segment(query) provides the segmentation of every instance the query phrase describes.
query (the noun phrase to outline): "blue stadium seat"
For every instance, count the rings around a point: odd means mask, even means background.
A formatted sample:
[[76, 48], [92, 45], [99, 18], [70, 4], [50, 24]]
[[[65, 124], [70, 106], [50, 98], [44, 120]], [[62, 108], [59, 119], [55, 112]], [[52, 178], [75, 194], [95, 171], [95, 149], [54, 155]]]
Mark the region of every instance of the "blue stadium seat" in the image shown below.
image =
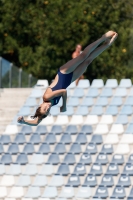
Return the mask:
[[130, 176], [133, 176], [133, 163], [126, 163], [125, 165], [122, 173]]
[[67, 153], [65, 156], [64, 161], [63, 159], [63, 163], [65, 163], [69, 165], [72, 165], [76, 163], [75, 155], [72, 153]]
[[127, 115], [132, 115], [133, 113], [133, 111], [132, 106], [128, 105], [126, 105], [122, 107], [120, 111], [120, 114]]
[[94, 134], [93, 136], [92, 134], [91, 143], [98, 144], [102, 144], [103, 142], [102, 136], [100, 135]]
[[68, 111], [60, 113], [60, 115], [64, 115], [71, 116], [74, 114], [74, 110], [73, 106], [69, 106], [68, 105], [67, 110]]
[[28, 126], [22, 126], [21, 131], [20, 132], [27, 135], [31, 134], [33, 132], [32, 127], [27, 125]]
[[50, 113], [51, 115], [55, 116], [59, 115], [60, 111], [59, 107], [57, 106], [53, 106], [52, 108], [51, 106]]
[[68, 164], [63, 163], [61, 164], [60, 165], [58, 168], [57, 173], [58, 174], [66, 176], [70, 174], [70, 172]]
[[100, 186], [101, 184], [101, 186], [112, 187], [114, 185], [114, 181], [112, 175], [109, 175], [105, 174], [102, 178]]
[[13, 161], [12, 160], [12, 156], [8, 153], [6, 153], [2, 155], [0, 162], [5, 165], [10, 165]]
[[120, 97], [113, 97], [113, 98], [110, 103], [110, 106], [121, 106], [122, 104], [122, 98]]
[[108, 191], [107, 187], [99, 185], [97, 189], [95, 194], [95, 198], [99, 198], [100, 196], [100, 198], [105, 199], [108, 197]]
[[63, 131], [62, 126], [58, 125], [53, 125], [51, 131], [51, 132], [55, 134], [59, 134], [63, 133]]
[[88, 107], [86, 106], [79, 106], [77, 109], [75, 114], [78, 115], [80, 115], [85, 116], [89, 114]]
[[35, 153], [35, 149], [33, 144], [31, 143], [26, 143], [23, 149], [23, 153], [27, 154], [28, 155]]
[[46, 154], [50, 153], [50, 148], [49, 144], [45, 143], [42, 143], [39, 148], [38, 153], [45, 154]]
[[114, 94], [113, 93], [111, 88], [104, 88], [101, 93], [100, 96], [103, 97], [110, 97]]
[[133, 185], [130, 190], [130, 193], [128, 197], [128, 200], [132, 200], [133, 198]]
[[93, 163], [92, 167], [91, 165], [90, 173], [94, 175], [98, 176], [102, 175], [103, 171], [102, 170], [102, 166], [98, 163]]
[[104, 144], [102, 147], [102, 149], [100, 153], [108, 154], [112, 154], [114, 152], [113, 147], [111, 144]]
[[68, 179], [67, 186], [73, 187], [77, 187], [81, 185], [79, 176], [75, 174], [71, 174], [71, 175]]
[[131, 96], [127, 97], [127, 98], [124, 105], [128, 105], [133, 106], [133, 97]]
[[22, 165], [24, 165], [28, 163], [29, 162], [28, 159], [27, 155], [25, 153], [21, 153], [17, 156], [16, 161], [16, 163]]
[[120, 175], [119, 180], [117, 184], [119, 186], [127, 187], [131, 186], [131, 183], [130, 176], [125, 174], [121, 174], [121, 177]]
[[78, 106], [79, 104], [79, 98], [75, 97], [70, 97], [67, 104], [69, 106]]
[[91, 164], [92, 162], [91, 155], [89, 153], [85, 152], [81, 155], [80, 160], [79, 162], [84, 164], [87, 165]]
[[55, 144], [56, 143], [56, 139], [55, 134], [51, 133], [49, 133], [46, 137], [44, 142], [45, 142], [49, 144]]
[[29, 116], [30, 114], [30, 107], [25, 106], [21, 108], [18, 114], [18, 115], [23, 116]]
[[91, 111], [90, 114], [94, 115], [98, 115], [98, 116], [103, 114], [103, 107], [101, 106], [94, 106]]
[[51, 153], [48, 159], [48, 162], [46, 163], [56, 165], [60, 163], [59, 155], [55, 153]]
[[89, 97], [93, 97], [94, 98], [98, 96], [99, 94], [98, 89], [96, 88], [90, 88], [88, 91], [87, 95], [85, 96]]
[[115, 123], [118, 124], [123, 124], [124, 125], [128, 123], [128, 116], [126, 115], [118, 115]]
[[106, 165], [108, 162], [108, 158], [106, 154], [100, 153], [97, 155], [96, 161], [94, 162], [101, 164], [102, 165]]
[[64, 131], [70, 134], [77, 134], [78, 130], [76, 125], [69, 125], [66, 127], [66, 131]]
[[58, 154], [62, 154], [66, 153], [66, 149], [65, 145], [61, 143], [57, 143], [54, 149], [54, 153], [55, 152]]
[[96, 144], [92, 143], [88, 143], [87, 147], [86, 148], [86, 152], [90, 153], [91, 154], [96, 154], [97, 152], [97, 148]]
[[33, 176], [37, 174], [38, 173], [37, 169], [37, 165], [29, 164], [27, 164], [23, 173], [21, 174], [26, 175]]
[[3, 144], [0, 144], [0, 154], [4, 153], [4, 151]]
[[35, 132], [36, 132], [41, 135], [45, 135], [48, 131], [47, 132], [47, 127], [44, 125], [38, 125]]
[[114, 116], [118, 114], [118, 110], [117, 106], [108, 106], [106, 110], [105, 114], [109, 115], [113, 115]]
[[88, 135], [92, 134], [93, 130], [92, 126], [90, 125], [85, 124], [85, 126], [84, 124], [81, 128], [81, 131], [79, 131], [85, 134], [89, 134]]
[[40, 191], [40, 187], [34, 187], [30, 186], [29, 188], [28, 186], [28, 189], [24, 197], [27, 198], [37, 198], [38, 199], [41, 195]]
[[86, 174], [86, 166], [84, 165], [85, 164], [79, 163], [75, 166], [73, 173], [77, 175], [82, 176]]
[[6, 145], [12, 142], [11, 141], [11, 140], [9, 135], [1, 135], [0, 142], [2, 144]]
[[18, 164], [11, 164], [9, 169], [7, 173], [5, 174], [9, 175], [13, 175], [13, 176], [17, 175], [17, 176], [21, 174], [22, 173], [21, 166]]
[[16, 184], [16, 186], [25, 187], [31, 186], [30, 185], [31, 183], [30, 176], [27, 176], [21, 175], [18, 180]]
[[49, 186], [60, 187], [64, 185], [64, 177], [61, 175], [56, 174], [54, 175], [53, 175], [50, 181]]
[[90, 107], [93, 106], [94, 102], [94, 99], [91, 97], [84, 97], [84, 98], [81, 103], [80, 106], [86, 106]]
[[106, 97], [99, 97], [97, 100], [97, 101], [95, 105], [96, 106], [107, 106], [108, 104], [108, 98]]
[[119, 87], [126, 88], [130, 88], [132, 85], [131, 79], [121, 79], [119, 86]]
[[115, 176], [119, 174], [119, 170], [118, 165], [114, 163], [110, 163], [107, 169], [106, 174]]
[[33, 182], [32, 186], [45, 187], [47, 184], [47, 178], [44, 174], [43, 176], [41, 175], [37, 175], [34, 180], [34, 184]]
[[57, 198], [57, 191], [56, 187], [52, 187], [46, 186], [44, 191], [41, 197], [45, 199], [55, 199], [56, 196]]
[[121, 165], [124, 164], [124, 156], [122, 155], [113, 155], [112, 160], [111, 162], [117, 164], [117, 165]]
[[102, 79], [93, 79], [91, 86], [93, 88], [100, 88], [104, 87], [104, 83]]
[[68, 144], [72, 143], [71, 135], [68, 133], [64, 133], [61, 138], [60, 141], [60, 142], [64, 144]]
[[83, 133], [79, 133], [76, 138], [75, 142], [81, 144], [86, 144], [87, 142], [87, 138], [85, 134]]
[[112, 195], [112, 198], [124, 199], [126, 196], [125, 190], [124, 187], [120, 186], [115, 185], [117, 186], [115, 187]]
[[105, 87], [110, 88], [116, 88], [118, 85], [118, 83], [116, 79], [108, 79], [106, 82]]
[[24, 105], [27, 106], [32, 107], [37, 106], [36, 99], [37, 98], [33, 98], [29, 97], [26, 101]]
[[42, 154], [36, 153], [32, 155], [32, 159], [30, 161], [31, 164], [40, 165], [38, 164], [43, 164], [44, 162], [44, 156]]
[[94, 187], [97, 186], [97, 179], [95, 175], [91, 174], [87, 174], [87, 176], [86, 177], [83, 185], [90, 187]]
[[73, 143], [70, 149], [70, 152], [74, 154], [78, 154], [82, 152], [80, 144], [76, 143]]
[[37, 144], [41, 143], [41, 138], [39, 134], [37, 133], [33, 133], [35, 134], [31, 135], [29, 142], [33, 144]]
[[82, 79], [84, 80], [79, 80], [77, 87], [80, 88], [85, 88], [83, 89], [90, 87], [90, 83], [88, 79]]
[[26, 142], [25, 135], [21, 134], [23, 133], [18, 133], [15, 138], [14, 141], [14, 143], [21, 144], [27, 143]]
[[30, 97], [38, 98], [42, 97], [42, 90], [38, 89], [33, 89], [31, 94]]
[[114, 96], [126, 97], [125, 96], [127, 95], [127, 91], [126, 88], [117, 88], [115, 93]]
[[132, 163], [133, 165], [133, 154], [130, 154], [128, 158], [128, 163]]
[[11, 143], [9, 147], [8, 148], [7, 153], [14, 155], [19, 153], [19, 146], [15, 143]]
[[81, 88], [75, 88], [75, 89], [73, 93], [73, 97], [79, 97], [80, 98], [84, 96], [84, 90]]

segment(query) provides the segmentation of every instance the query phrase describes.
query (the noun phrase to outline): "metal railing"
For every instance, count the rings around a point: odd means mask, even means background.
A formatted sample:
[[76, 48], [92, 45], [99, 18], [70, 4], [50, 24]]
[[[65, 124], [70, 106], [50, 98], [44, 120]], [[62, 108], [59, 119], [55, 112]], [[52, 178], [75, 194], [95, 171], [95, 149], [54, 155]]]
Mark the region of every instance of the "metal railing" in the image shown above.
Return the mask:
[[33, 74], [28, 74], [25, 72], [20, 68], [18, 68], [11, 63], [1, 57], [0, 58], [0, 88], [15, 88], [28, 87], [32, 87], [36, 84], [37, 80], [36, 78], [31, 75]]

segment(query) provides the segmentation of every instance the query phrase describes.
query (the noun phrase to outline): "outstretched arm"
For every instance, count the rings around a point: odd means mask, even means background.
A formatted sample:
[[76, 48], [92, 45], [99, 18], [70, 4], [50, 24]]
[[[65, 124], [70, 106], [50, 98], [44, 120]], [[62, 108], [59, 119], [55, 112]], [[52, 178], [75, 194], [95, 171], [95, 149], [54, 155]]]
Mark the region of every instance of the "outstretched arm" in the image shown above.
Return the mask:
[[25, 124], [33, 126], [37, 126], [39, 124], [41, 120], [38, 120], [38, 118], [36, 118], [32, 120], [28, 120], [23, 118], [24, 117], [19, 117], [18, 119], [18, 123]]

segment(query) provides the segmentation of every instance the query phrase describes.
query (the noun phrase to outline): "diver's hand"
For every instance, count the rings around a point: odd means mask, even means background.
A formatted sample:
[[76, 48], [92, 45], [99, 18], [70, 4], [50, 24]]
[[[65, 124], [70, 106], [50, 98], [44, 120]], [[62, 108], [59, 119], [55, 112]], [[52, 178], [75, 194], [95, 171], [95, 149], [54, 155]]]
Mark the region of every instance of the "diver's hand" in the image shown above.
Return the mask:
[[17, 119], [18, 123], [24, 124], [22, 123], [24, 123], [24, 119], [23, 116], [18, 117], [18, 121]]
[[61, 106], [60, 108], [60, 112], [65, 112], [67, 110], [66, 107], [67, 106]]

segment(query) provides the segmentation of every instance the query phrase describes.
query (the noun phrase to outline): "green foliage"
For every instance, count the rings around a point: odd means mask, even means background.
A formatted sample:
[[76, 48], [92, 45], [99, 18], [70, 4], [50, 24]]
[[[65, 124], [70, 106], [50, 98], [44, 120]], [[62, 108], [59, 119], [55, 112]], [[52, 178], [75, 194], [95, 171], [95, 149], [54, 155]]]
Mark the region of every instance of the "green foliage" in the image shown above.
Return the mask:
[[108, 78], [116, 78], [119, 80], [122, 78], [132, 78], [133, 64], [132, 66], [133, 60], [132, 55], [133, 49], [132, 45], [133, 41], [133, 28], [132, 24], [133, 16], [132, 10], [133, 2], [129, 0], [100, 0], [66, 0], [68, 1], [60, 0], [25, 0], [13, 0], [15, 1], [7, 0], [1, 0], [0, 3], [0, 55], [9, 60], [38, 78], [43, 78], [52, 79], [59, 67], [71, 59], [71, 55], [74, 50], [75, 46], [79, 43], [86, 47], [86, 46], [100, 37], [108, 30], [115, 30], [120, 35], [111, 48], [107, 50], [94, 61], [92, 63], [88, 68], [85, 74], [87, 78], [91, 80], [95, 78], [102, 78], [105, 80]]

